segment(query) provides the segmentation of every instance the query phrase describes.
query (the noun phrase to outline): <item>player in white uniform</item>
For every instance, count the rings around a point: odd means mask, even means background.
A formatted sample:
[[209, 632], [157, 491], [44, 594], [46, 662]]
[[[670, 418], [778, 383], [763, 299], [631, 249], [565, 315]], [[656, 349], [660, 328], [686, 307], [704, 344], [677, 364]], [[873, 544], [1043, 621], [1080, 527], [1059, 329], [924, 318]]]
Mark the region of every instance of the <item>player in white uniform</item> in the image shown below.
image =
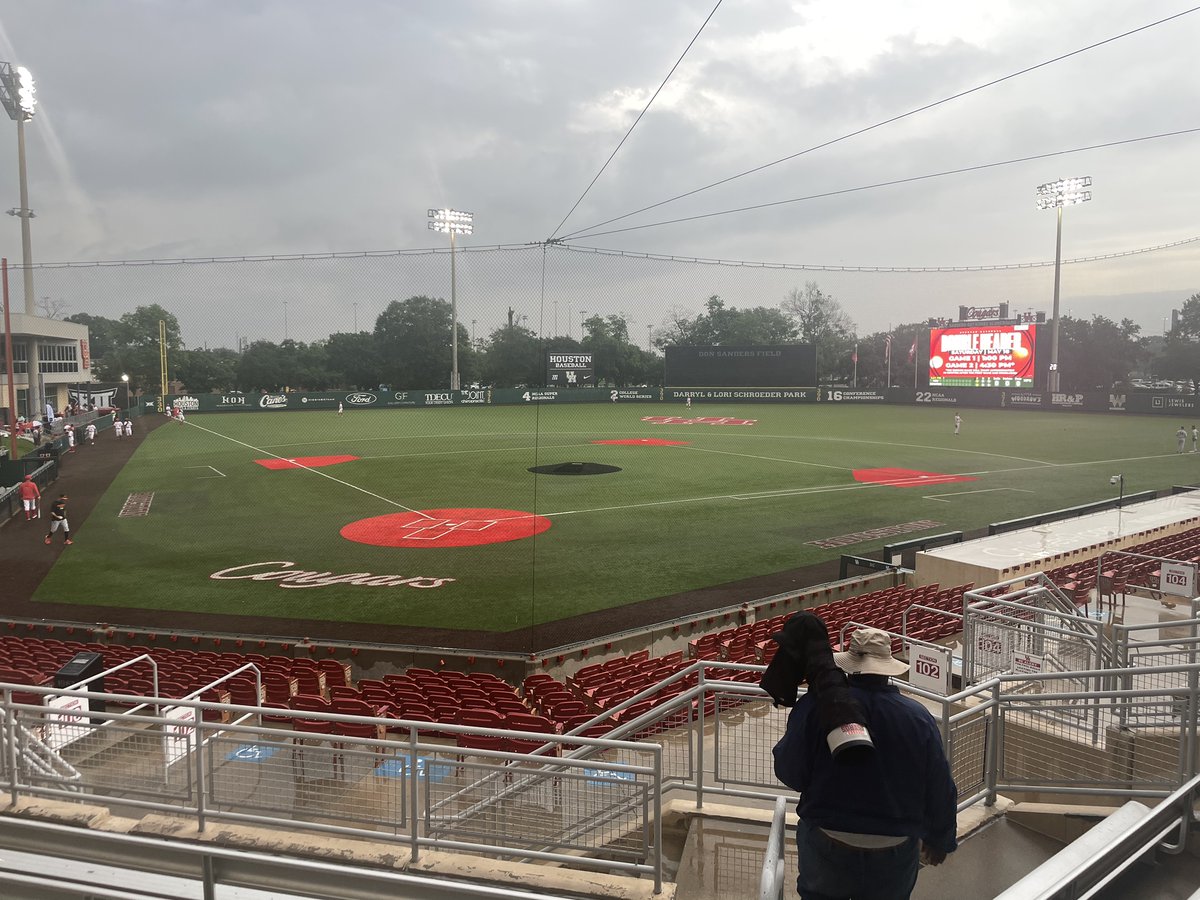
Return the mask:
[[70, 424], [67, 424], [64, 429], [68, 440], [68, 452], [75, 453], [75, 442], [76, 444], [74, 426]]
[[1176, 432], [1177, 442], [1177, 453], [1181, 454], [1185, 452], [1187, 433], [1184, 426], [1182, 424]]
[[960, 414], [956, 413], [954, 417], [954, 434], [958, 435], [960, 432], [962, 422], [962, 418]]
[[692, 406], [692, 399], [689, 395], [685, 400], [685, 407], [689, 410]]
[[96, 425], [90, 421], [85, 428], [85, 433], [86, 439], [89, 445], [93, 445], [96, 432]]
[[132, 438], [133, 434], [133, 424], [131, 419], [127, 419], [124, 423], [124, 433], [126, 438]]

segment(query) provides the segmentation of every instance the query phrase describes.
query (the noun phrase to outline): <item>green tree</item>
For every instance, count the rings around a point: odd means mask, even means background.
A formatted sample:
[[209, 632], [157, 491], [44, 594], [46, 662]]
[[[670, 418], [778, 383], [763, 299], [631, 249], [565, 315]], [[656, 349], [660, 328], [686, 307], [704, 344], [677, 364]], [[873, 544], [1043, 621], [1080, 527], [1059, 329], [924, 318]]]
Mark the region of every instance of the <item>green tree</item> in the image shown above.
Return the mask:
[[[482, 359], [482, 376], [485, 381], [498, 387], [512, 387], [518, 385], [539, 385], [544, 382], [545, 376], [543, 361], [545, 346], [531, 330], [518, 325], [506, 325], [494, 331], [486, 341], [486, 349]], [[555, 342], [565, 341], [564, 346], [568, 349], [577, 349], [574, 340], [558, 338]]]
[[[444, 388], [449, 386], [451, 370], [451, 306], [447, 301], [423, 296], [414, 296], [402, 301], [392, 301], [377, 318], [374, 332], [380, 361], [381, 381], [396, 389]], [[476, 369], [473, 350], [470, 346], [468, 330], [461, 322], [457, 324], [460, 379], [464, 383], [469, 382]]]
[[117, 347], [117, 334], [120, 324], [117, 320], [110, 319], [85, 313], [77, 313], [65, 317], [64, 321], [85, 325], [89, 331], [89, 351], [94, 364], [101, 361]]
[[851, 360], [855, 338], [855, 324], [834, 297], [821, 291], [816, 282], [805, 282], [804, 288], [791, 288], [781, 305], [783, 312], [791, 319], [800, 341], [816, 346], [818, 366], [818, 379], [822, 382], [848, 383], [852, 375], [853, 364]]
[[333, 333], [326, 343], [327, 366], [333, 386], [343, 389], [374, 389], [381, 381], [381, 360], [376, 336], [368, 332]]
[[1140, 327], [1127, 318], [1118, 323], [1096, 314], [1089, 320], [1064, 317], [1060, 321], [1059, 352], [1060, 387], [1073, 391], [1107, 390], [1117, 383], [1124, 381], [1137, 366], [1141, 355], [1139, 340]]
[[770, 345], [793, 342], [796, 336], [796, 329], [781, 309], [763, 307], [740, 309], [727, 305], [719, 295], [712, 295], [706, 300], [704, 313], [693, 316], [678, 307], [672, 308], [653, 342], [659, 347], [674, 345], [708, 346], [719, 345]]
[[212, 350], [204, 349], [182, 351], [176, 355], [175, 374], [189, 392], [204, 393], [228, 391], [236, 386], [239, 357], [235, 351], [225, 348], [217, 348]]
[[157, 393], [161, 386], [161, 351], [159, 338], [160, 322], [165, 323], [166, 345], [169, 372], [173, 374], [177, 364], [176, 355], [183, 347], [178, 319], [158, 304], [137, 307], [134, 311], [122, 315], [111, 330], [111, 345], [100, 361], [92, 369], [98, 380], [117, 382], [126, 374], [144, 393]]
[[268, 341], [254, 341], [242, 352], [237, 365], [237, 384], [240, 389], [246, 391], [278, 391], [286, 384], [282, 379], [283, 366], [282, 352], [278, 344]]
[[1200, 340], [1200, 293], [1196, 293], [1186, 300], [1181, 307], [1177, 327], [1170, 333], [1191, 340]]

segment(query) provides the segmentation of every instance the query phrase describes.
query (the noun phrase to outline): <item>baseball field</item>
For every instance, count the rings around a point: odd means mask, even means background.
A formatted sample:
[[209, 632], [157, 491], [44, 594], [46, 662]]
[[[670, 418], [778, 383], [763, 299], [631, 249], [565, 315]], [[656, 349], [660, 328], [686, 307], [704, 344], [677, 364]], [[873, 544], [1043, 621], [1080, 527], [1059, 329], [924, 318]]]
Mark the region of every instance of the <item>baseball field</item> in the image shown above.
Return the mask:
[[[193, 622], [195, 616], [311, 623], [356, 624], [392, 642], [428, 629], [505, 633], [591, 614], [611, 618], [611, 631], [624, 627], [622, 608], [698, 591], [835, 560], [841, 553], [871, 553], [890, 540], [986, 527], [987, 523], [1114, 496], [1110, 476], [1123, 473], [1127, 493], [1194, 481], [1200, 472], [1200, 454], [1176, 453], [1175, 422], [1160, 418], [1012, 411], [963, 410], [961, 433], [954, 434], [953, 410], [887, 406], [610, 404], [396, 410], [209, 414], [147, 428], [82, 520], [74, 518], [74, 546], [45, 551], [58, 554], [29, 599], [92, 622], [91, 606], [128, 611], [121, 619]], [[80, 481], [90, 448], [81, 448], [68, 469]]]

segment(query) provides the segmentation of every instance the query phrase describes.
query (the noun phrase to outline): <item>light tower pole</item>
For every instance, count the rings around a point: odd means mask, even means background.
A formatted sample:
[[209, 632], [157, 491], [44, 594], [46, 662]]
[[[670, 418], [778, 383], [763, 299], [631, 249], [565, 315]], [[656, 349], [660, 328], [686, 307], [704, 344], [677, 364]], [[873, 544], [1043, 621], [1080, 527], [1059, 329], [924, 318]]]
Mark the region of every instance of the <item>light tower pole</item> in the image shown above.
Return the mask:
[[427, 213], [429, 220], [427, 227], [431, 230], [450, 234], [452, 331], [451, 340], [452, 361], [450, 390], [460, 390], [458, 362], [458, 346], [457, 323], [455, 251], [455, 238], [457, 234], [473, 234], [473, 214], [451, 209], [431, 209]]
[[1047, 385], [1049, 391], [1060, 391], [1060, 373], [1058, 365], [1058, 358], [1060, 327], [1060, 291], [1062, 224], [1062, 210], [1064, 206], [1082, 203], [1091, 200], [1091, 192], [1085, 189], [1091, 187], [1092, 179], [1086, 176], [1064, 179], [1039, 185], [1037, 189], [1037, 209], [1055, 208], [1057, 212], [1056, 246], [1051, 333], [1051, 354]]
[[[33, 283], [30, 220], [35, 215], [29, 207], [27, 179], [24, 124], [33, 118], [36, 111], [35, 83], [27, 68], [0, 61], [0, 100], [9, 116], [16, 122], [17, 134], [20, 208], [7, 210], [9, 214], [21, 218], [23, 286], [25, 298], [25, 314], [32, 317], [36, 315], [36, 308]], [[39, 350], [36, 336], [32, 336], [27, 345], [27, 403], [31, 417], [41, 417], [44, 403], [42, 395]]]

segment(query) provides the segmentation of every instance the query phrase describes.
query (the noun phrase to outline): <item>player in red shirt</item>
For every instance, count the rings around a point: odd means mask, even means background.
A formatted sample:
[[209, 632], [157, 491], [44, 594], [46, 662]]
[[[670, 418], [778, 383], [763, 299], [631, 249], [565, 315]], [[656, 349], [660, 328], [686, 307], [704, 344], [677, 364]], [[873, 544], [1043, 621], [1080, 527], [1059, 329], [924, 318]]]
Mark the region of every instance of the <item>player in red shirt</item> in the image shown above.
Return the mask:
[[18, 490], [24, 506], [26, 521], [40, 517], [40, 512], [38, 502], [41, 496], [39, 487], [33, 480], [32, 475], [26, 475], [24, 480], [19, 486]]

